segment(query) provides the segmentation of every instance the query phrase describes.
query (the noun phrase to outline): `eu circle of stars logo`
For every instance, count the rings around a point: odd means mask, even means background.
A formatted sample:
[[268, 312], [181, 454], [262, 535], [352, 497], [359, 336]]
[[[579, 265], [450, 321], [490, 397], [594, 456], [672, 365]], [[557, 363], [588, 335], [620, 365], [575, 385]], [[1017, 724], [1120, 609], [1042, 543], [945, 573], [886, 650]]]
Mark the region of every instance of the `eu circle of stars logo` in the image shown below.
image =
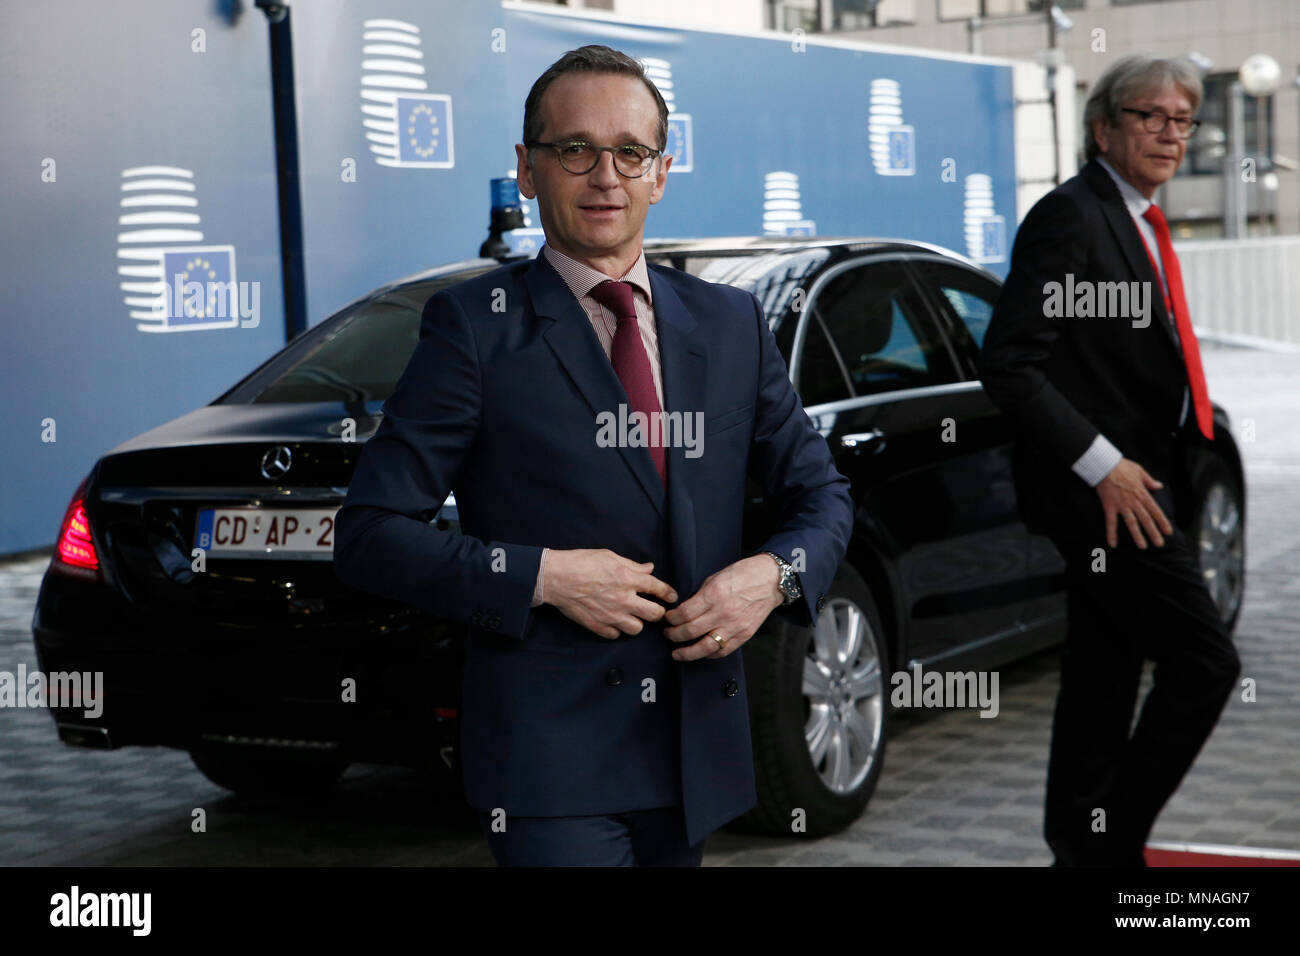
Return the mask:
[[367, 134], [379, 165], [421, 168], [454, 168], [453, 146], [454, 132], [451, 97], [445, 94], [407, 93], [395, 97], [389, 126], [385, 129], [382, 121], [372, 119]]
[[406, 133], [411, 151], [421, 159], [427, 160], [436, 154], [439, 143], [438, 117], [428, 103], [417, 103], [408, 113], [406, 119]]
[[196, 306], [197, 296], [188, 296], [185, 301], [185, 316], [192, 318], [207, 318], [216, 315], [215, 302], [216, 293], [213, 284], [216, 280], [217, 274], [210, 260], [203, 258], [187, 259], [183, 270], [179, 273], [184, 284], [194, 281], [199, 283], [207, 291], [203, 303], [203, 311], [199, 312]]

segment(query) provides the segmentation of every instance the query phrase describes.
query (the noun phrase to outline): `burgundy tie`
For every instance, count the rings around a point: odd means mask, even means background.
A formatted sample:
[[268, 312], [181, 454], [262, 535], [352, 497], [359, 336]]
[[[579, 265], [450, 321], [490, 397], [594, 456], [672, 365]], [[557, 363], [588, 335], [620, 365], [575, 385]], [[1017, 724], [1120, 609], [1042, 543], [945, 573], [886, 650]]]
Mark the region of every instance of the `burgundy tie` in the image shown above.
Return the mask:
[[1161, 210], [1152, 202], [1143, 215], [1153, 228], [1169, 288], [1168, 305], [1170, 299], [1184, 359], [1194, 411], [1199, 429], [1207, 439], [1213, 440], [1213, 414], [1196, 338], [1191, 324], [1178, 260], [1173, 248], [1170, 230]]
[[[656, 420], [661, 410], [654, 384], [649, 361], [641, 336], [634, 304], [632, 287], [628, 282], [607, 280], [594, 287], [589, 294], [614, 314], [617, 320], [617, 327], [613, 338], [611, 360], [616, 374], [623, 386], [629, 400], [631, 411], [641, 411], [647, 415], [647, 427]], [[666, 486], [666, 469], [664, 449], [661, 442], [648, 446], [656, 468]], [[654, 427], [653, 432], [659, 435], [659, 429]], [[645, 438], [649, 442], [651, 435], [646, 433]]]

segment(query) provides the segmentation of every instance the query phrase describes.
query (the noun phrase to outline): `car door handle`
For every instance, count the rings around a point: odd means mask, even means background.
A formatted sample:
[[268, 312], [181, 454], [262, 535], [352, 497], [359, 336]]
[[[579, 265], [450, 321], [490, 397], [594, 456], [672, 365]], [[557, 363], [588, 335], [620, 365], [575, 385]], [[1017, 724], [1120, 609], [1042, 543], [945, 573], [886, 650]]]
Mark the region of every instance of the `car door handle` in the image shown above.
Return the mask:
[[879, 429], [874, 429], [869, 432], [855, 433], [842, 436], [841, 441], [842, 447], [858, 450], [870, 446], [873, 453], [878, 453], [884, 449], [886, 445], [884, 433]]

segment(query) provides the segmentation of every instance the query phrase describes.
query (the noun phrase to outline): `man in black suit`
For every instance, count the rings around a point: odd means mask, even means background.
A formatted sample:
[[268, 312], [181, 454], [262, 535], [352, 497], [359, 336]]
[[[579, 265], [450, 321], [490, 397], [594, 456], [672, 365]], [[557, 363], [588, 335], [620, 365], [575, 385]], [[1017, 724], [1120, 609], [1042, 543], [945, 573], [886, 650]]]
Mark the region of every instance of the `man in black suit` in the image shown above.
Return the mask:
[[[1142, 866], [1145, 842], [1158, 813], [1177, 787], [1211, 731], [1240, 672], [1239, 660], [1186, 539], [1171, 521], [1191, 497], [1185, 459], [1189, 446], [1214, 440], [1212, 412], [1167, 224], [1151, 197], [1174, 173], [1183, 157], [1203, 91], [1192, 64], [1138, 55], [1119, 60], [1098, 80], [1085, 108], [1086, 167], [1038, 202], [1023, 220], [1014, 245], [1011, 269], [982, 347], [981, 374], [987, 393], [1016, 426], [1015, 477], [1022, 514], [1031, 531], [1050, 535], [1067, 564], [1068, 626], [1048, 769], [1045, 834], [1059, 865]], [[1154, 684], [1131, 736], [1130, 731], [1143, 659], [1155, 660]]]

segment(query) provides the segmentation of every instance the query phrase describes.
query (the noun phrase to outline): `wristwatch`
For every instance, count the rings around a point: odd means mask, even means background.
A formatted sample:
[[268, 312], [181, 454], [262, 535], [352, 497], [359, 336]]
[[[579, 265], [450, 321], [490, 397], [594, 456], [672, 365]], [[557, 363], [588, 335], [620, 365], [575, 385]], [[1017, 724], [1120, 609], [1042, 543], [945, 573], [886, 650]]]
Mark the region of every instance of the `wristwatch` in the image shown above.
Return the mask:
[[777, 563], [781, 570], [781, 575], [779, 587], [784, 596], [782, 604], [787, 605], [798, 599], [802, 593], [801, 587], [796, 572], [793, 567], [780, 556], [774, 552], [762, 552], [772, 557]]

